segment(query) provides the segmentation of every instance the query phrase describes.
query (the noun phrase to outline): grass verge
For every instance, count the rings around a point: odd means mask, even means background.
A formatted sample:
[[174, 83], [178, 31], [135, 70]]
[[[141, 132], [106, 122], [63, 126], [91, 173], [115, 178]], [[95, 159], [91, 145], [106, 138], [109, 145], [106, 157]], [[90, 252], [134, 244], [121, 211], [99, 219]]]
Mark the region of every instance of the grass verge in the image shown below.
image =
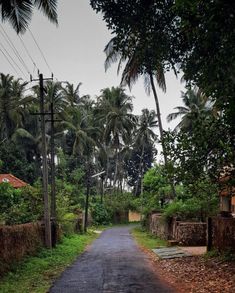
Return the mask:
[[97, 233], [90, 232], [82, 235], [74, 235], [63, 239], [62, 243], [58, 244], [57, 247], [51, 250], [43, 249], [36, 256], [27, 258], [24, 262], [20, 264], [11, 272], [6, 275], [0, 282], [0, 293], [46, 293], [55, 279], [60, 275], [63, 270], [75, 260], [77, 256], [83, 252], [86, 246], [99, 236]]
[[140, 227], [136, 227], [132, 230], [132, 234], [136, 240], [138, 244], [144, 247], [149, 249], [153, 249], [159, 247], [163, 247], [167, 246], [167, 241], [161, 239], [156, 236], [151, 234], [142, 228]]

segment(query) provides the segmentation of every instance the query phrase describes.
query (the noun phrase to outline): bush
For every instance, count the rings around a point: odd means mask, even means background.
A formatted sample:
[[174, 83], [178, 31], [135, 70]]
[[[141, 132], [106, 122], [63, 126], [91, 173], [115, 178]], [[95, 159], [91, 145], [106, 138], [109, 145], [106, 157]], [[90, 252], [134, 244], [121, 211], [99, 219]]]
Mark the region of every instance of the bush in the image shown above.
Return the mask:
[[110, 224], [111, 220], [111, 214], [105, 206], [106, 205], [96, 202], [98, 203], [93, 203], [91, 206], [91, 212], [92, 220], [95, 225], [105, 225]]
[[23, 188], [19, 189], [15, 189], [7, 183], [0, 183], [0, 215], [1, 221], [8, 225], [19, 224], [36, 221], [42, 217], [42, 197], [39, 191], [33, 187], [27, 186]]
[[189, 199], [182, 201], [184, 200], [176, 200], [168, 205], [164, 210], [163, 216], [167, 219], [169, 219], [172, 217], [176, 217], [180, 219], [181, 220], [186, 220], [205, 221], [206, 217], [211, 216], [217, 211], [217, 201], [216, 197], [213, 202], [212, 200], [210, 203], [210, 210], [208, 207], [208, 201], [198, 198], [189, 198]]
[[76, 226], [78, 218], [78, 216], [72, 213], [67, 213], [63, 215], [62, 219], [60, 219], [60, 223], [62, 228], [62, 230], [65, 236], [69, 236], [75, 233], [76, 231]]

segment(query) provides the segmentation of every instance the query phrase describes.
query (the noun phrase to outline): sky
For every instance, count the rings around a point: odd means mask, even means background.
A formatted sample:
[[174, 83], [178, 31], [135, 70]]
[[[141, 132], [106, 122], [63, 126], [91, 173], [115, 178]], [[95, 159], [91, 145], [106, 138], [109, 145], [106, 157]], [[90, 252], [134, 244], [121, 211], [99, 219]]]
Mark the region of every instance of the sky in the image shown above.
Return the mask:
[[[105, 56], [103, 49], [112, 36], [106, 27], [101, 14], [96, 14], [89, 5], [89, 0], [69, 0], [65, 1], [58, 1], [58, 17], [59, 25], [57, 26], [49, 22], [47, 18], [41, 13], [35, 11], [29, 27], [30, 31], [25, 32], [21, 37], [34, 62], [40, 70], [44, 77], [50, 77], [52, 71], [55, 78], [61, 81], [68, 81], [76, 85], [81, 81], [80, 94], [83, 95], [88, 94], [94, 97], [100, 94], [100, 90], [107, 87], [116, 86], [120, 84], [120, 76], [117, 76], [116, 66], [114, 64], [106, 73], [104, 69]], [[2, 27], [10, 38], [33, 77], [37, 79], [37, 70], [30, 59], [24, 48], [20, 39], [10, 26], [5, 22], [0, 28], [0, 49], [1, 71], [5, 74], [9, 73], [15, 76], [29, 79], [29, 75], [26, 70], [13, 53], [3, 36]], [[165, 95], [159, 88], [158, 92], [163, 124], [164, 129], [173, 129], [177, 122], [167, 123], [166, 116], [173, 111], [174, 107], [182, 105], [181, 92], [185, 90], [179, 78], [177, 79], [172, 72], [166, 74], [167, 91]], [[140, 79], [133, 87], [130, 93], [128, 89], [126, 93], [135, 97], [133, 100], [135, 114], [140, 114], [142, 108], [155, 109], [154, 99], [152, 95], [147, 96], [144, 90], [143, 81]], [[15, 73], [4, 56], [1, 51], [5, 48], [19, 66], [24, 73], [24, 76], [17, 67], [18, 74]], [[31, 35], [31, 31], [44, 55], [49, 66], [45, 62]]]

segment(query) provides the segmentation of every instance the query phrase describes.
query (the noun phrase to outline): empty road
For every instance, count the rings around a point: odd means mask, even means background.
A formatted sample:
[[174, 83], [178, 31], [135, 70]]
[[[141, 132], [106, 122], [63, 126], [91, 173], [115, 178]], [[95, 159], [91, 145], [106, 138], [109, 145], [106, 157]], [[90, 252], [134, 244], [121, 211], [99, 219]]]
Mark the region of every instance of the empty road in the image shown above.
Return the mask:
[[131, 227], [117, 227], [109, 229], [103, 232], [99, 238], [95, 240], [88, 250], [84, 253], [67, 269], [63, 272], [61, 276], [54, 284], [50, 290], [50, 293], [78, 293], [82, 292], [87, 293], [111, 293], [115, 292], [124, 293], [135, 293], [139, 292], [148, 293], [175, 293], [175, 291], [162, 282], [156, 275], [151, 267], [151, 263], [148, 256], [139, 249], [130, 233]]

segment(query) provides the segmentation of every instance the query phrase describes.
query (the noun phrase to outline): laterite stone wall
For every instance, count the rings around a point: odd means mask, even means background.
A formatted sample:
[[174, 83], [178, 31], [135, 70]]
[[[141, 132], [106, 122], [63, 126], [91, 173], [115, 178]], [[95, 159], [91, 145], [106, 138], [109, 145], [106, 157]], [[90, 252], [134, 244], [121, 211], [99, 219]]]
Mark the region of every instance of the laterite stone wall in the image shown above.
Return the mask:
[[222, 252], [228, 250], [232, 252], [235, 252], [235, 218], [217, 217], [212, 219], [212, 247]]
[[44, 240], [44, 236], [43, 229], [40, 223], [28, 223], [26, 224], [10, 226], [0, 226], [0, 275], [7, 271], [12, 264], [22, 259], [27, 255], [31, 255], [35, 253], [43, 244]]

